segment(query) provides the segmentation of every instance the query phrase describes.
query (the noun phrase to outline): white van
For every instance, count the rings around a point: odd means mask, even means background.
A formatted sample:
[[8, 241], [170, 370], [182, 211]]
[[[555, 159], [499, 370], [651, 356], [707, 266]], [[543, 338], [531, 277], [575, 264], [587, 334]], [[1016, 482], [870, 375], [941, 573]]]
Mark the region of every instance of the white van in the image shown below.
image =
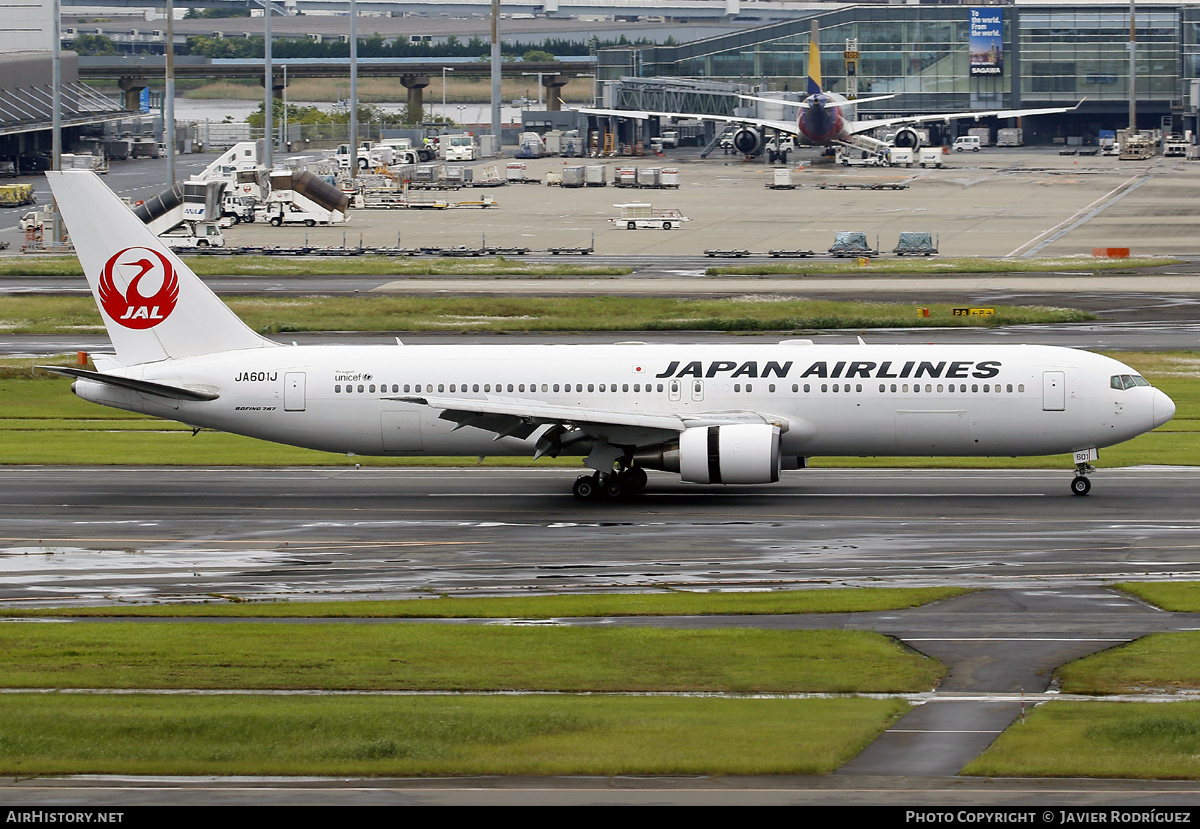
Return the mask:
[[968, 136], [959, 136], [955, 141], [953, 145], [954, 151], [959, 152], [967, 150], [978, 152], [981, 147], [981, 142], [979, 136], [966, 135]]

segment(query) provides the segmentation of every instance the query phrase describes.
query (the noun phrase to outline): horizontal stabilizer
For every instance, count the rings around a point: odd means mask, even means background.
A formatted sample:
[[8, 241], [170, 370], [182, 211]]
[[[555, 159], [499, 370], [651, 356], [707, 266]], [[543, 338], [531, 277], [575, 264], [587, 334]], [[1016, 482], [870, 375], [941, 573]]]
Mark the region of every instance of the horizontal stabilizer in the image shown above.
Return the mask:
[[214, 390], [197, 387], [192, 388], [171, 386], [158, 383], [80, 369], [55, 366], [38, 366], [40, 369], [63, 376], [92, 381], [164, 398], [200, 401], [210, 401], [218, 398], [219, 394]]

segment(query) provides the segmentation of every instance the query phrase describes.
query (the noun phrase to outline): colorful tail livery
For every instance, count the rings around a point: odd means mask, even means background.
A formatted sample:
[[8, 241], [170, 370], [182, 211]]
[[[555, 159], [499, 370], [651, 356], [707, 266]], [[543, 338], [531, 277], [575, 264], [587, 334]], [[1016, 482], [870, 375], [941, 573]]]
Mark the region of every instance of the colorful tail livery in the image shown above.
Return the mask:
[[578, 456], [593, 473], [577, 478], [572, 492], [580, 499], [614, 498], [646, 487], [648, 469], [673, 473], [685, 482], [701, 484], [770, 484], [812, 456], [999, 456], [1073, 454], [1076, 472], [1071, 492], [1086, 495], [1097, 449], [1129, 439], [1170, 420], [1175, 404], [1130, 368], [1105, 356], [1070, 349], [1017, 345], [815, 344], [807, 339], [762, 343], [535, 345], [278, 345], [252, 332], [89, 171], [47, 174], [117, 353], [96, 359], [100, 371], [58, 367], [48, 369], [73, 378], [73, 391], [84, 400], [204, 427], [322, 451], [387, 456]]
[[158, 240], [120, 199], [94, 174], [83, 170], [46, 173], [120, 362], [127, 365], [146, 363], [224, 351], [275, 346], [248, 328], [173, 252]]
[[811, 27], [808, 63], [808, 80], [807, 95], [813, 95], [823, 91], [819, 49], [819, 24], [814, 20]]

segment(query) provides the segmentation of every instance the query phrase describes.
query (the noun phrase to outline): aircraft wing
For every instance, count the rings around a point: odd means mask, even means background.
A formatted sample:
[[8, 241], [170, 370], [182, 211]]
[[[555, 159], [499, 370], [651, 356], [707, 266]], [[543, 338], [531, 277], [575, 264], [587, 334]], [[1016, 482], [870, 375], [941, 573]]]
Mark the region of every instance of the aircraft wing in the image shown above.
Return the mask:
[[691, 113], [585, 108], [574, 110], [585, 114], [621, 117], [643, 120], [653, 117], [661, 118], [712, 121], [727, 123], [752, 125], [760, 128], [771, 129], [790, 135], [800, 135], [797, 123], [793, 121], [783, 121], [744, 117]]
[[556, 405], [529, 399], [491, 397], [482, 399], [471, 399], [404, 395], [384, 399], [425, 405], [442, 410], [440, 418], [457, 424], [456, 429], [469, 426], [494, 432], [497, 440], [506, 437], [527, 438], [544, 425], [551, 426], [538, 441], [535, 458], [547, 454], [555, 455], [564, 437], [572, 433], [576, 439], [601, 439], [615, 445], [652, 445], [663, 442], [692, 427], [740, 423], [776, 423], [787, 432], [788, 422], [755, 412], [735, 411], [715, 412], [698, 415], [654, 414]]
[[913, 115], [890, 118], [858, 120], [847, 124], [847, 132], [853, 135], [895, 125], [942, 122], [948, 123], [953, 120], [970, 119], [978, 120], [985, 117], [1016, 118], [1029, 116], [1064, 113], [1076, 110], [1083, 103], [1082, 99], [1077, 105], [1066, 107], [1008, 110], [977, 111], [943, 114]]

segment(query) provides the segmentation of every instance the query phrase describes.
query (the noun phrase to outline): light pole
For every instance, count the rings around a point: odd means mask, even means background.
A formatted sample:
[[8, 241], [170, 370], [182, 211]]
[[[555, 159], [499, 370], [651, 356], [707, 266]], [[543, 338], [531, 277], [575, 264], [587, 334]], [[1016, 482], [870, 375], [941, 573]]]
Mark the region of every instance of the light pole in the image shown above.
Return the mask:
[[443, 66], [442, 72], [443, 76], [442, 91], [442, 97], [443, 117], [446, 117], [446, 73], [455, 71], [454, 68]]
[[1129, 129], [1131, 134], [1137, 134], [1136, 113], [1136, 35], [1135, 0], [1130, 0], [1129, 17], [1130, 15], [1129, 56]]

